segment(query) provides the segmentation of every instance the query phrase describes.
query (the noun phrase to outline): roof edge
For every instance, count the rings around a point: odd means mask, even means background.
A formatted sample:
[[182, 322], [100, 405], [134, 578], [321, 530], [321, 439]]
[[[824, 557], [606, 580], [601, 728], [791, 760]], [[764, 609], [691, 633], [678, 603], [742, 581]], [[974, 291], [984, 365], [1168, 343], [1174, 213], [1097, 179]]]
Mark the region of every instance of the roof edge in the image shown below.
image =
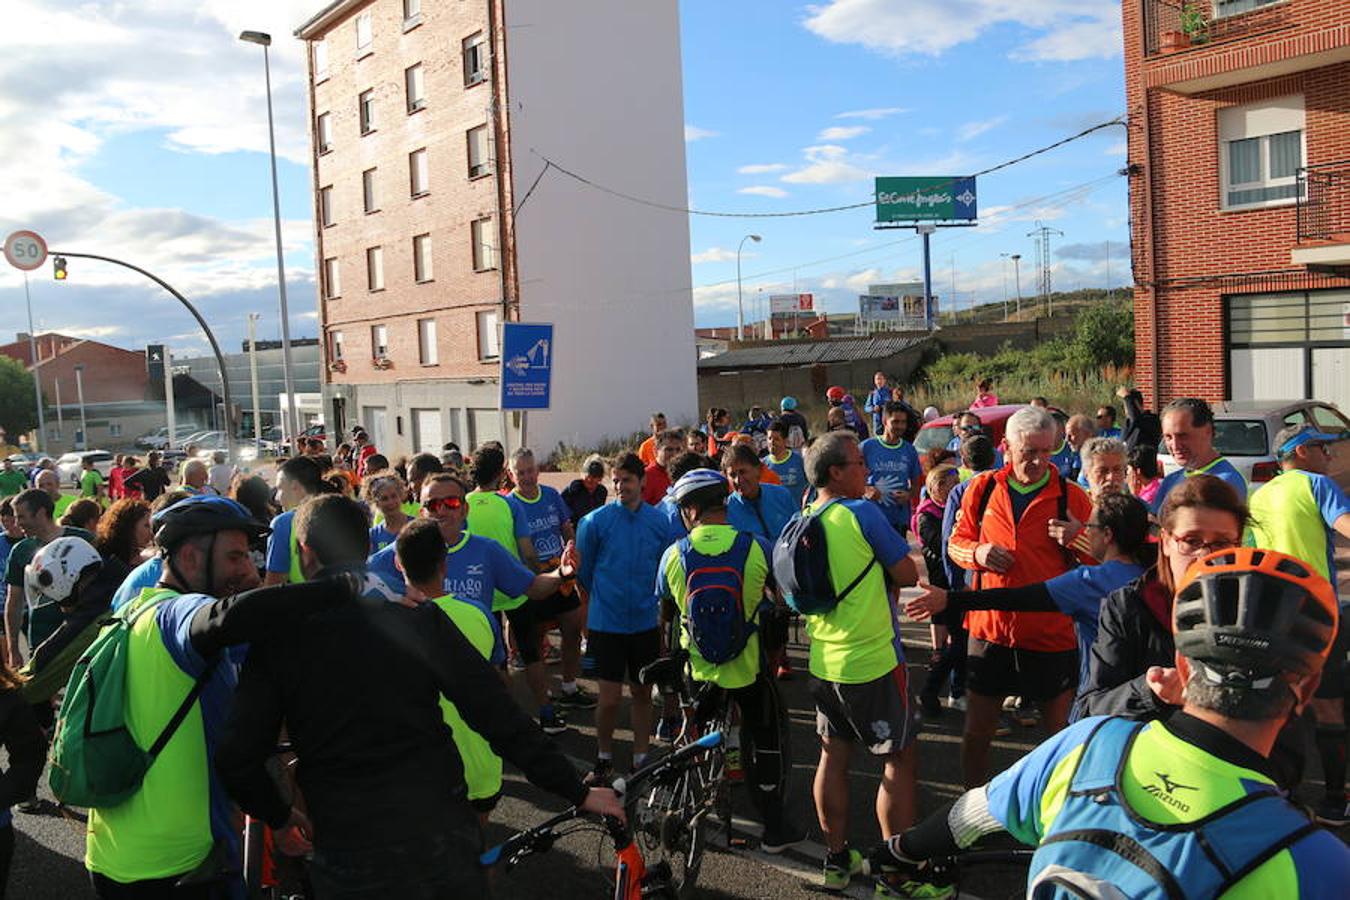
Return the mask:
[[292, 35], [305, 41], [315, 38], [318, 30], [329, 25], [346, 13], [357, 6], [364, 4], [368, 0], [334, 0], [296, 28]]

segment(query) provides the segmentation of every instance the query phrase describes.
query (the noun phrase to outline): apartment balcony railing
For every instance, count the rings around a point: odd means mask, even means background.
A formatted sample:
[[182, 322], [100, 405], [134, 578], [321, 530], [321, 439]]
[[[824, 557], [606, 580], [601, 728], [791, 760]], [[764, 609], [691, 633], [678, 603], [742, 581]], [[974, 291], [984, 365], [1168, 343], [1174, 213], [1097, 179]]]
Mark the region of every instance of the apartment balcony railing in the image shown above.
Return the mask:
[[1145, 54], [1151, 56], [1228, 41], [1276, 29], [1289, 23], [1292, 0], [1140, 0], [1143, 4]]
[[1314, 242], [1350, 242], [1350, 161], [1341, 161], [1300, 168], [1298, 172], [1297, 237], [1299, 243]]

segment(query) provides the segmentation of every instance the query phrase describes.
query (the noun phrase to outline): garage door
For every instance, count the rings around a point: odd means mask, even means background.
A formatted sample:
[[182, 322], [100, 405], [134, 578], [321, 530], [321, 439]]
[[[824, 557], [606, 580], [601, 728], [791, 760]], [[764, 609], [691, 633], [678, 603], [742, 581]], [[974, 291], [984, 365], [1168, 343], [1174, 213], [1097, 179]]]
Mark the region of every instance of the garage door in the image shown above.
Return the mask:
[[1314, 398], [1335, 404], [1343, 410], [1350, 411], [1350, 291], [1314, 291], [1232, 295], [1225, 298], [1229, 347], [1229, 399], [1254, 401]]
[[487, 441], [493, 440], [502, 441], [499, 410], [493, 409], [471, 408], [467, 410], [469, 423], [469, 436], [472, 446], [476, 447]]
[[443, 427], [442, 412], [438, 409], [413, 409], [412, 414], [414, 433], [415, 452], [427, 452], [439, 456], [442, 447], [445, 442]]

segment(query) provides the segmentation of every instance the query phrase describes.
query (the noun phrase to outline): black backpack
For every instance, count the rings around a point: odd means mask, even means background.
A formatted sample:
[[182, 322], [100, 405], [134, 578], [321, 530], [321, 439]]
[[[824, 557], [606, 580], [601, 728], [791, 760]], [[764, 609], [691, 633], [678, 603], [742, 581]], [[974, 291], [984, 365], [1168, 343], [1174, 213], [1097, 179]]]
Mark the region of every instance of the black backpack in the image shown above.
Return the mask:
[[829, 569], [824, 525], [819, 518], [833, 501], [814, 512], [795, 516], [783, 530], [774, 545], [773, 556], [774, 576], [788, 605], [801, 615], [825, 615], [834, 610], [861, 582], [877, 561], [875, 555], [842, 592], [836, 593]]

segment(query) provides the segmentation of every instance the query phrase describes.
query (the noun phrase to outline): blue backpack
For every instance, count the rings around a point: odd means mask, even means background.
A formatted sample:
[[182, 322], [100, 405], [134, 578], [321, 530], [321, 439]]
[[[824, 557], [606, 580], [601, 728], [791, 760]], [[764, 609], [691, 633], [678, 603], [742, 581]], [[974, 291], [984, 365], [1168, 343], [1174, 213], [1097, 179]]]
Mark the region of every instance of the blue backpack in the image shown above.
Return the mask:
[[715, 556], [707, 556], [695, 550], [689, 536], [679, 540], [678, 547], [686, 578], [685, 624], [691, 640], [704, 660], [715, 665], [730, 662], [743, 652], [752, 634], [756, 633], [758, 615], [751, 621], [747, 621], [744, 595], [743, 572], [754, 538], [750, 533], [740, 532], [728, 552]]
[[1125, 802], [1119, 779], [1133, 742], [1146, 723], [1120, 718], [1104, 719], [1089, 736], [1073, 776], [1065, 803], [1033, 856], [1028, 877], [1027, 897], [1042, 900], [1065, 898], [1165, 898], [1218, 897], [1257, 867], [1319, 828], [1272, 788], [1243, 797], [1189, 825], [1154, 825], [1137, 816]]
[[801, 615], [823, 615], [832, 612], [861, 582], [877, 561], [874, 557], [842, 592], [836, 594], [829, 568], [825, 530], [820, 518], [830, 502], [812, 513], [795, 516], [785, 527], [774, 545], [773, 556], [774, 575], [788, 605]]

